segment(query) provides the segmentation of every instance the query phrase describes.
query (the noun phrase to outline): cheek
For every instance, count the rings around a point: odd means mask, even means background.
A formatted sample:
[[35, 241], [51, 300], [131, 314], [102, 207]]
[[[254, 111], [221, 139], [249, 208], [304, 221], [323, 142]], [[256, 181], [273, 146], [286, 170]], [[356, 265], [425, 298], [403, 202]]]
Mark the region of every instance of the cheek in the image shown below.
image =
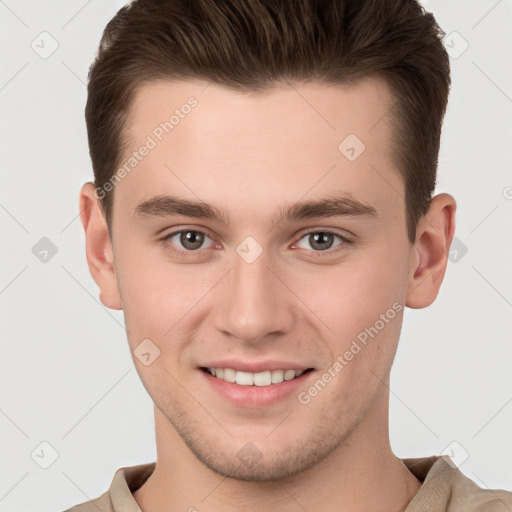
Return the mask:
[[165, 250], [161, 247], [137, 251], [133, 250], [123, 254], [116, 263], [116, 272], [119, 290], [122, 300], [125, 319], [131, 345], [136, 344], [145, 338], [154, 338], [163, 342], [171, 338], [175, 326], [199, 300], [204, 293], [205, 280], [198, 278], [198, 270], [194, 266], [178, 265], [172, 263], [165, 258]]
[[295, 281], [297, 285], [297, 294], [324, 324], [322, 331], [327, 332], [329, 337], [346, 341], [368, 326], [372, 325], [396, 302], [403, 303], [407, 272], [401, 256], [395, 253], [386, 255], [385, 250], [377, 250], [366, 255], [361, 252], [347, 260], [338, 264], [309, 272], [303, 272]]
[[[332, 358], [336, 358], [350, 348], [351, 342], [372, 325], [396, 302], [403, 301], [404, 279], [405, 273], [403, 259], [391, 245], [381, 243], [365, 249], [361, 249], [334, 265], [312, 265], [307, 268], [290, 268], [283, 272], [285, 280], [293, 284], [293, 291], [300, 300], [288, 297], [291, 307], [299, 307], [323, 339]], [[133, 350], [144, 338], [159, 340], [162, 349], [173, 340], [173, 344], [186, 342], [208, 311], [202, 307], [206, 302], [215, 308], [214, 287], [219, 275], [223, 274], [218, 265], [177, 264], [166, 257], [165, 247], [158, 245], [152, 246], [140, 244], [137, 249], [131, 241], [130, 250], [115, 251], [121, 256], [116, 261], [116, 270], [130, 344]], [[394, 322], [386, 325], [378, 339], [396, 338], [396, 317]], [[383, 348], [374, 343], [376, 352]], [[207, 295], [205, 302], [199, 303]]]
[[371, 251], [361, 252], [346, 262], [301, 279], [301, 288], [298, 294], [322, 322], [316, 320], [329, 353], [329, 365], [339, 362], [334, 385], [329, 387], [332, 393], [344, 395], [335, 399], [341, 404], [351, 404], [355, 406], [357, 402], [376, 392], [391, 367], [397, 347], [403, 315], [407, 269], [404, 265], [405, 254], [390, 247], [377, 246]]
[[[403, 314], [403, 304], [398, 300], [399, 292], [391, 293], [389, 285], [381, 274], [370, 272], [360, 274], [354, 273], [339, 282], [346, 285], [345, 290], [341, 290], [334, 301], [323, 300], [318, 310], [320, 318], [330, 328], [323, 330], [325, 343], [329, 353], [329, 360], [320, 373], [319, 378], [325, 377], [329, 381], [316, 404], [318, 408], [323, 403], [332, 403], [338, 417], [359, 415], [377, 393], [384, 390], [383, 385], [391, 368], [397, 348]], [[372, 277], [369, 284], [363, 285], [357, 277]], [[335, 297], [334, 290], [330, 290], [331, 297]]]

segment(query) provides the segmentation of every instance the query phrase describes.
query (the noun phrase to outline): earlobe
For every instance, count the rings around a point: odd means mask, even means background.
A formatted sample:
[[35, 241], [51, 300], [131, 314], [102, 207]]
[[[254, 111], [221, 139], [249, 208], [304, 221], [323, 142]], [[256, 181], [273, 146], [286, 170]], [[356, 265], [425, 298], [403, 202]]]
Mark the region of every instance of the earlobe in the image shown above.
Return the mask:
[[418, 224], [415, 244], [411, 247], [410, 270], [408, 282], [408, 288], [405, 305], [411, 308], [418, 309], [426, 307], [432, 304], [437, 296], [444, 277], [448, 260], [449, 252], [455, 229], [455, 220], [456, 204], [455, 200], [451, 195], [442, 193], [432, 198], [430, 208], [426, 215], [421, 218]]
[[100, 300], [105, 307], [118, 310], [122, 309], [121, 301], [115, 273], [113, 250], [105, 218], [102, 212], [100, 201], [94, 194], [95, 187], [93, 183], [87, 182], [81, 188], [79, 199], [79, 206], [80, 216], [85, 235], [86, 256], [90, 272], [100, 291]]

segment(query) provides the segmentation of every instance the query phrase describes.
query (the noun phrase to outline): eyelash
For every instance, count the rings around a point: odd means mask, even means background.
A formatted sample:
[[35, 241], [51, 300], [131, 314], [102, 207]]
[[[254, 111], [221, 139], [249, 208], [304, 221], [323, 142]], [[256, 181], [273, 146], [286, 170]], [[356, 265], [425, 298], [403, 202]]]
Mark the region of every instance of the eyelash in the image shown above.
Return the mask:
[[[340, 251], [344, 250], [345, 246], [353, 244], [353, 241], [335, 232], [321, 229], [315, 229], [303, 233], [294, 245], [308, 235], [321, 233], [331, 235], [338, 238], [341, 242], [335, 248], [327, 249], [323, 251], [317, 251], [313, 250], [307, 251], [316, 255], [313, 257], [321, 257], [326, 254], [331, 255]], [[211, 239], [211, 237], [204, 231], [193, 229], [180, 229], [182, 230], [175, 231], [165, 236], [161, 241], [168, 250], [180, 256], [189, 257], [199, 254], [204, 249], [190, 250], [182, 250], [174, 248], [170, 244], [170, 239], [174, 236], [186, 232], [200, 233]]]

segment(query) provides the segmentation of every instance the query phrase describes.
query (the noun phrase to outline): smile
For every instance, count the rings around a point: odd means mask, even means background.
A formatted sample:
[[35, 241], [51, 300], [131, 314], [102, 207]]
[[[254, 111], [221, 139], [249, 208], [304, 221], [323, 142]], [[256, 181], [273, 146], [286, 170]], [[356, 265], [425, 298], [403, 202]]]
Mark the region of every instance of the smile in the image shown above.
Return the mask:
[[202, 370], [217, 378], [230, 383], [235, 383], [244, 386], [258, 386], [263, 387], [281, 383], [284, 381], [292, 380], [300, 376], [304, 373], [311, 371], [313, 369], [301, 370], [286, 369], [268, 370], [256, 373], [235, 370], [231, 368], [202, 368]]

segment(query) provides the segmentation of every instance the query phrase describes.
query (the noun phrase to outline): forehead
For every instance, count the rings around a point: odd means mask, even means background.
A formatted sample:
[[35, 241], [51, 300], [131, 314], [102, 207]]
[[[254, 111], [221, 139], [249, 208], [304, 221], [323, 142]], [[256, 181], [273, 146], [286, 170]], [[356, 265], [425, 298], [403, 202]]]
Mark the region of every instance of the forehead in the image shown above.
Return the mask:
[[[385, 132], [388, 123], [380, 123], [393, 105], [393, 98], [388, 83], [383, 79], [375, 75], [352, 84], [334, 85], [317, 82], [301, 83], [276, 83], [263, 91], [251, 91], [243, 92], [216, 84], [198, 80], [182, 81], [156, 81], [139, 87], [135, 92], [130, 111], [130, 116], [127, 128], [130, 136], [137, 136], [141, 133], [152, 133], [159, 125], [169, 121], [175, 134], [180, 131], [177, 127], [188, 117], [186, 124], [198, 134], [223, 139], [226, 134], [236, 133], [237, 137], [256, 135], [261, 143], [267, 138], [273, 140], [278, 131], [281, 140], [288, 139], [290, 135], [312, 135], [319, 130], [324, 134], [340, 136], [351, 130], [367, 140]], [[280, 127], [288, 128], [287, 132], [280, 131]], [[380, 130], [373, 130], [379, 124]]]
[[[116, 188], [116, 202], [128, 207], [157, 193], [171, 192], [187, 198], [219, 204], [219, 200], [257, 207], [260, 200], [279, 202], [279, 198], [297, 199], [332, 189], [343, 189], [368, 201], [377, 200], [374, 189], [377, 181], [382, 186], [383, 177], [395, 182], [393, 187], [401, 189], [401, 184], [391, 158], [391, 131], [388, 114], [393, 104], [392, 94], [386, 82], [378, 77], [371, 77], [352, 85], [328, 85], [320, 83], [281, 83], [264, 92], [248, 93], [201, 81], [160, 81], [147, 84], [136, 90], [125, 132], [127, 148], [121, 159], [121, 166], [132, 160], [125, 177]], [[142, 157], [132, 155], [145, 147]]]

